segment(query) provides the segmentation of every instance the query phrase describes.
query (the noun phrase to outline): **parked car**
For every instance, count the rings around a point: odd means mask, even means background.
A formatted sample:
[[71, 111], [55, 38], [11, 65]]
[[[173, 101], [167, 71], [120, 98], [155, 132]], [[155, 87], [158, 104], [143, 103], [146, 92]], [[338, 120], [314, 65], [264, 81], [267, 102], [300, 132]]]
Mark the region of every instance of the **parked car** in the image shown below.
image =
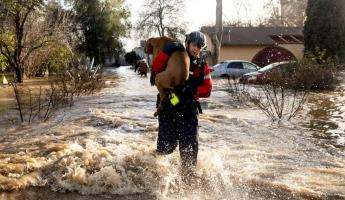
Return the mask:
[[282, 61], [284, 62], [280, 62], [272, 63], [258, 70], [259, 71], [244, 74], [239, 80], [240, 83], [249, 84], [261, 84], [267, 81], [275, 71], [278, 72], [276, 71], [282, 72], [287, 71], [286, 69], [290, 64], [291, 66], [291, 61]]
[[219, 64], [214, 65], [211, 69], [211, 76], [214, 77], [236, 77], [234, 78], [240, 77], [244, 74], [251, 72], [256, 72], [260, 67], [253, 63], [247, 61], [239, 60], [227, 60], [223, 62], [222, 62]]

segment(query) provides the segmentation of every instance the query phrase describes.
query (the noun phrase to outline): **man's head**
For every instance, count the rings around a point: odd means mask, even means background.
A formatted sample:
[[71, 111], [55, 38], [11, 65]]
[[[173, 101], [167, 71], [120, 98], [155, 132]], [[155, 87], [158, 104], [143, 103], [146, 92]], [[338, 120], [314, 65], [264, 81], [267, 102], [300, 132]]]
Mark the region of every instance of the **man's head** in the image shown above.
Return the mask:
[[205, 48], [206, 44], [206, 39], [204, 34], [198, 31], [194, 31], [186, 35], [186, 39], [185, 41], [186, 47], [189, 53], [190, 54], [195, 57], [199, 57], [199, 55], [202, 49]]

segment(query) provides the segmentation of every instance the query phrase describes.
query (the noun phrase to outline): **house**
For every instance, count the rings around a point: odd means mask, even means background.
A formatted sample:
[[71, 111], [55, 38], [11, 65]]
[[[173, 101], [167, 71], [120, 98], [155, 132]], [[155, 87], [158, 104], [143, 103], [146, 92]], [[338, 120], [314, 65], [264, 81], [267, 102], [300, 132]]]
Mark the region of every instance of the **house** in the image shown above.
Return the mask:
[[[219, 61], [230, 60], [248, 60], [260, 66], [264, 66], [270, 63], [289, 60], [300, 59], [303, 57], [304, 43], [303, 28], [299, 27], [224, 27], [223, 30], [220, 53], [220, 57]], [[211, 41], [215, 34], [215, 27], [205, 26], [200, 29], [206, 35], [207, 45], [207, 50], [206, 55], [213, 55], [214, 51], [214, 43]], [[213, 65], [212, 61], [209, 56], [207, 60], [211, 66]]]
[[133, 51], [142, 59], [150, 60], [149, 55], [144, 52], [144, 47], [140, 46], [142, 47], [137, 47], [133, 48], [132, 52]]
[[138, 47], [133, 48], [132, 52], [133, 50], [141, 59], [145, 59], [148, 63], [151, 63], [152, 57], [152, 55], [149, 55], [144, 52], [144, 48], [146, 41], [147, 40], [141, 40], [140, 42], [140, 46]]

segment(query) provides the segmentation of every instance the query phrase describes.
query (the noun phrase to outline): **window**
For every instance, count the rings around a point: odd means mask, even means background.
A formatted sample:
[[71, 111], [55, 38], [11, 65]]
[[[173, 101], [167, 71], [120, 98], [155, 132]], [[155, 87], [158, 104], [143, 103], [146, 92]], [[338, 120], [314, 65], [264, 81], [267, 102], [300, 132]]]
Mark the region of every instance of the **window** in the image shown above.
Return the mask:
[[240, 62], [233, 62], [229, 63], [229, 64], [227, 68], [238, 69], [243, 69], [243, 64]]
[[243, 68], [249, 70], [257, 70], [257, 67], [254, 65], [250, 63], [243, 63]]

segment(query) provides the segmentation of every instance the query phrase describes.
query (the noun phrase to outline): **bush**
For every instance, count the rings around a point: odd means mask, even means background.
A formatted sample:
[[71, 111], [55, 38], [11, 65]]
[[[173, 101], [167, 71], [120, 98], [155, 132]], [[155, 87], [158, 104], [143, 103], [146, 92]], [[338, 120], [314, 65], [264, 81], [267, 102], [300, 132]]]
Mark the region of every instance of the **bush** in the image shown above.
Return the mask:
[[247, 88], [245, 84], [242, 84], [240, 83], [238, 78], [232, 77], [227, 77], [228, 85], [227, 91], [233, 98], [234, 102], [235, 102], [241, 105], [245, 105], [247, 103], [248, 99], [248, 93], [249, 95], [248, 86]]
[[308, 97], [310, 90], [319, 89], [333, 89], [339, 82], [336, 78], [336, 71], [344, 66], [333, 60], [323, 60], [321, 53], [319, 57], [312, 56], [307, 57], [300, 61], [290, 63], [271, 71], [261, 84], [249, 91], [244, 85], [237, 84], [235, 80], [229, 81], [229, 93], [238, 100], [240, 99], [249, 101], [262, 111], [273, 121], [285, 119], [289, 120], [297, 115], [302, 108]]
[[299, 111], [301, 111], [308, 97], [309, 92], [306, 90], [292, 89], [288, 89], [283, 86], [285, 85], [271, 84], [265, 84], [258, 87], [256, 92], [251, 94], [248, 93], [248, 99], [257, 107], [267, 116], [273, 121], [285, 119], [289, 120], [297, 115]]
[[67, 95], [69, 93], [72, 100], [74, 96], [78, 96], [84, 94], [92, 94], [96, 91], [100, 89], [104, 86], [103, 75], [102, 71], [100, 70], [100, 66], [93, 67], [93, 61], [89, 62], [86, 60], [80, 59], [67, 68], [64, 69], [58, 76], [58, 80], [61, 84], [61, 86]]
[[46, 64], [46, 65], [50, 75], [52, 73], [57, 73], [61, 70], [72, 61], [72, 52], [65, 46], [59, 46], [52, 51]]
[[130, 65], [134, 66], [137, 62], [137, 61], [141, 59], [139, 55], [135, 54], [137, 53], [133, 51], [126, 53], [124, 57], [125, 57], [125, 61]]
[[[61, 108], [68, 106], [72, 106], [75, 96], [79, 96], [85, 94], [91, 94], [102, 88], [103, 84], [102, 76], [102, 72], [99, 67], [93, 68], [92, 63], [79, 60], [69, 67], [64, 69], [58, 76], [56, 80], [50, 83], [49, 87], [44, 87], [40, 86], [38, 91], [15, 83], [12, 83], [13, 88], [16, 100], [17, 108], [21, 123], [22, 122], [45, 121], [54, 115], [55, 112]], [[10, 118], [10, 121], [14, 122], [18, 120]]]
[[8, 63], [6, 58], [1, 53], [0, 56], [0, 72], [4, 72], [6, 69], [7, 67], [8, 69]]
[[235, 79], [229, 79], [228, 86], [229, 84], [228, 91], [234, 99], [234, 100], [242, 105], [247, 105], [245, 106], [253, 105], [258, 108], [269, 118], [273, 121], [279, 121], [283, 119], [289, 120], [297, 115], [299, 111], [303, 108], [303, 105], [307, 99], [308, 95], [308, 90], [304, 90], [293, 88], [287, 88], [291, 86], [288, 82], [291, 81], [281, 73], [273, 72], [271, 77], [266, 83], [250, 88], [243, 84], [238, 83]]
[[295, 63], [291, 67], [294, 76], [293, 78], [294, 82], [292, 86], [296, 88], [300, 88], [310, 90], [314, 90], [334, 89], [339, 82], [336, 76], [338, 70], [338, 63], [336, 60], [326, 59], [328, 60], [323, 59], [325, 54], [324, 52], [320, 52], [317, 56], [310, 54], [300, 61]]
[[274, 85], [286, 88], [295, 89], [305, 90], [326, 89], [333, 89], [339, 82], [336, 78], [337, 65], [333, 62], [329, 61], [320, 63], [313, 59], [305, 58], [305, 59], [287, 64], [283, 67], [278, 70], [273, 70], [269, 77], [262, 83], [267, 84]]
[[[44, 88], [40, 87], [38, 92], [33, 91], [31, 88], [27, 88], [24, 86], [18, 86], [16, 83], [12, 83], [17, 105], [17, 108], [21, 122], [26, 122], [30, 123], [34, 121], [46, 121], [60, 108], [65, 107], [70, 104], [70, 100], [69, 96], [65, 92], [58, 84], [51, 82], [50, 87]], [[14, 119], [10, 121], [15, 121]]]

